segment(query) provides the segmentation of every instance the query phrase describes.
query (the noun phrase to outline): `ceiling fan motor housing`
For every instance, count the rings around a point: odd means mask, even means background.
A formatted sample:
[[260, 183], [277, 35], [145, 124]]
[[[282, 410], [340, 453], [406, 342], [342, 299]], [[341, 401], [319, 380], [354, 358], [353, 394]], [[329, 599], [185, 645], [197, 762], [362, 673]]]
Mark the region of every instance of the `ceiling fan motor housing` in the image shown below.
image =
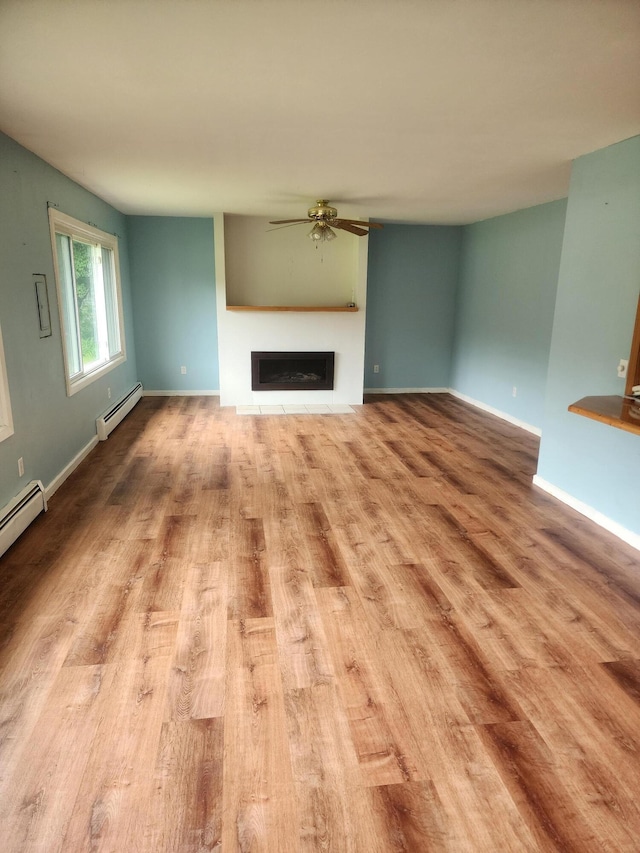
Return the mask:
[[328, 205], [327, 200], [317, 200], [316, 204], [317, 205], [308, 209], [308, 217], [311, 219], [315, 219], [318, 221], [323, 221], [335, 219], [337, 216], [337, 209]]

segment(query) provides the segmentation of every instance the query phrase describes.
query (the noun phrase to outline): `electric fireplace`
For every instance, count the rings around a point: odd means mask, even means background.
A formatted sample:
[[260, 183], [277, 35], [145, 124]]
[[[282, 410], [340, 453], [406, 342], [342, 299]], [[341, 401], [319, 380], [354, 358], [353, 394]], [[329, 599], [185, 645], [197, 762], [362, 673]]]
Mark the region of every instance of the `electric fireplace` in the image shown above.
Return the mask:
[[251, 352], [252, 391], [271, 390], [332, 390], [334, 386], [334, 352]]

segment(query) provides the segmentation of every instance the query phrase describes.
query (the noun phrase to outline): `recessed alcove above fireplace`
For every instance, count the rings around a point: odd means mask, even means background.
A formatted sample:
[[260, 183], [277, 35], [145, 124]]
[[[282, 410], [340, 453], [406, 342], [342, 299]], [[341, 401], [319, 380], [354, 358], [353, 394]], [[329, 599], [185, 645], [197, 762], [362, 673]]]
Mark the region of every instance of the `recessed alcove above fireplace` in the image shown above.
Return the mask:
[[301, 351], [297, 352], [263, 351], [251, 351], [252, 391], [311, 390], [334, 390], [334, 352]]
[[273, 228], [266, 218], [235, 215], [225, 215], [226, 305], [235, 308], [295, 307], [302, 308], [335, 308], [356, 305], [358, 242], [361, 238], [345, 233], [331, 243], [319, 247], [306, 237], [308, 228]]

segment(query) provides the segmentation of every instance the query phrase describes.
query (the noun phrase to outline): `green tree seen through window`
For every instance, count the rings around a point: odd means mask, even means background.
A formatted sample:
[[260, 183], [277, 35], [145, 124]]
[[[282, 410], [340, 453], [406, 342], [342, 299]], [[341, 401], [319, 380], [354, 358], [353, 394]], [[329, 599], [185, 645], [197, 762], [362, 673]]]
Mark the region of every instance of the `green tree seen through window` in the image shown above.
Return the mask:
[[85, 365], [94, 362], [98, 356], [98, 348], [97, 341], [98, 333], [97, 326], [92, 257], [93, 246], [73, 240], [73, 253], [81, 344], [82, 360]]

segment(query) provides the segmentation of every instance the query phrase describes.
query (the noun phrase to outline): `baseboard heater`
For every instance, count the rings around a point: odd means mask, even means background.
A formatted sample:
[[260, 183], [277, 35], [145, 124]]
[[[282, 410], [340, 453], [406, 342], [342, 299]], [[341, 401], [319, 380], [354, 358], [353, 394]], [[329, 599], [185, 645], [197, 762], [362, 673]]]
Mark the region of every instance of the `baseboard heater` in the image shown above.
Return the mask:
[[0, 511], [0, 556], [5, 553], [8, 549], [39, 514], [47, 509], [43, 484], [39, 481], [32, 481], [11, 501]]
[[142, 397], [143, 388], [142, 384], [138, 382], [126, 395], [117, 402], [106, 412], [96, 420], [96, 425], [98, 438], [102, 441], [107, 439], [109, 435], [133, 408]]

